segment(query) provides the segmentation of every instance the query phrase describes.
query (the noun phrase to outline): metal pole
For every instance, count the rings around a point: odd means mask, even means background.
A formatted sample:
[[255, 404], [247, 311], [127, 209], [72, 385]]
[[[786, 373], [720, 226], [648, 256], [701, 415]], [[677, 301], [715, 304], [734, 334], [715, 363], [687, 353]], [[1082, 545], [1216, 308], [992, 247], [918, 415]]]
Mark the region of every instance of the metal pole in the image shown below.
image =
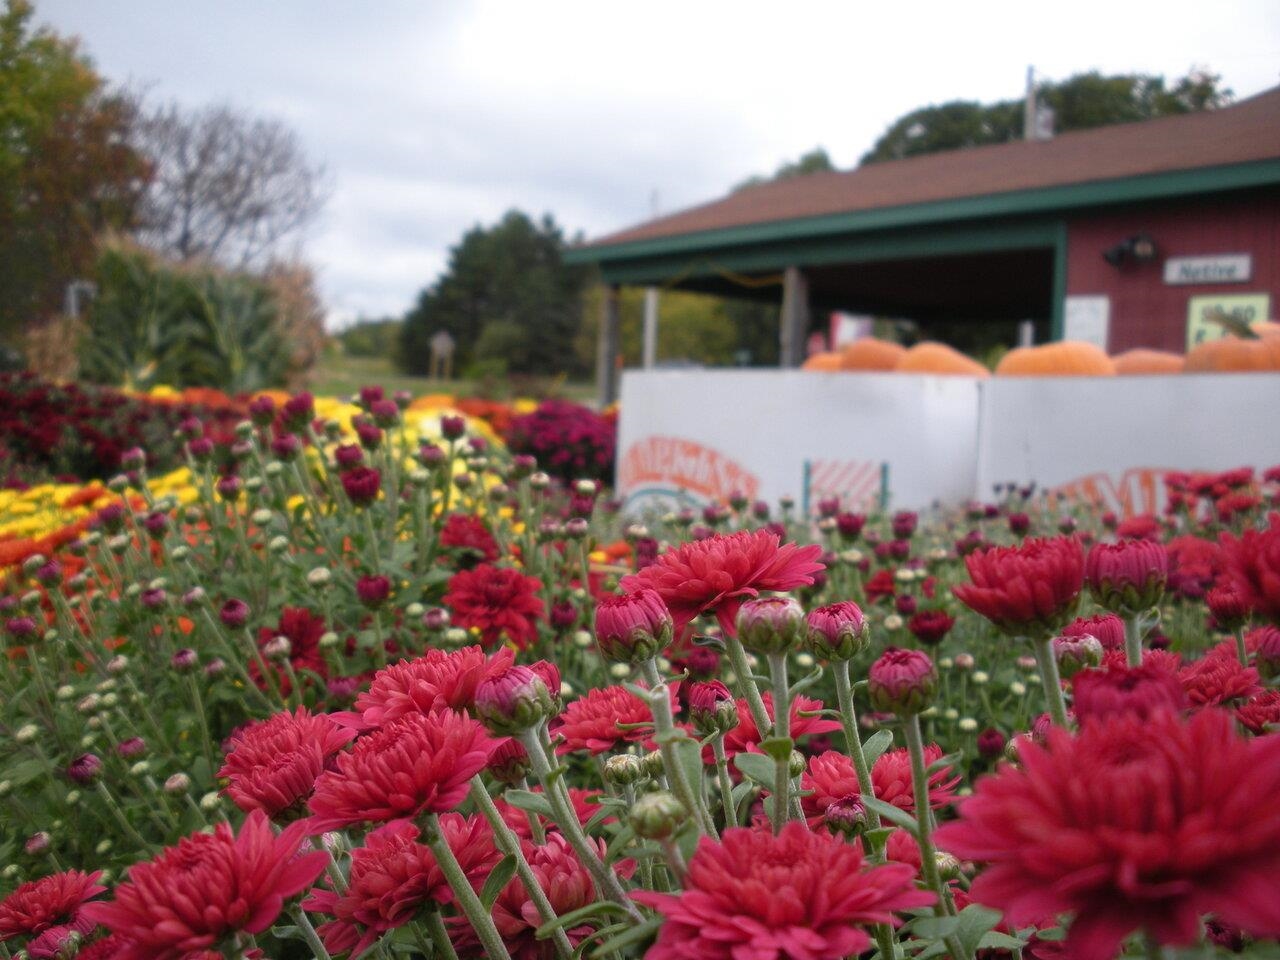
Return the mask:
[[644, 369], [652, 369], [656, 362], [657, 332], [659, 305], [659, 297], [658, 288], [650, 287], [645, 289], [643, 324], [643, 352], [642, 365]]
[[1035, 67], [1029, 65], [1027, 69], [1026, 85], [1024, 105], [1024, 140], [1036, 140], [1036, 103], [1035, 80]]

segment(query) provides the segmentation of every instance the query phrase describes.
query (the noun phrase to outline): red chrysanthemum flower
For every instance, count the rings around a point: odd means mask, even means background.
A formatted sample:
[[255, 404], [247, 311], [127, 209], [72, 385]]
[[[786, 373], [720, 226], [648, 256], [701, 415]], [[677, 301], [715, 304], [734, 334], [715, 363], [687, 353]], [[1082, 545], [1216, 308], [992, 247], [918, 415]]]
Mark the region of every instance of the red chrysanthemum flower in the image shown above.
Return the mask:
[[514, 661], [514, 652], [509, 649], [500, 649], [489, 658], [479, 646], [470, 646], [450, 652], [430, 648], [422, 657], [397, 662], [381, 669], [375, 674], [369, 689], [357, 697], [354, 707], [360, 729], [374, 729], [406, 715], [415, 713], [430, 714], [448, 710], [470, 710], [473, 705], [477, 686], [491, 672], [506, 670]]
[[484, 769], [495, 744], [481, 724], [462, 713], [444, 711], [431, 715], [409, 714], [359, 738], [351, 751], [338, 756], [335, 767], [318, 778], [309, 806], [313, 814], [309, 821], [313, 834], [365, 821], [380, 822], [414, 817], [423, 812], [443, 813], [452, 809], [468, 794], [470, 778]]
[[[621, 686], [610, 686], [603, 688], [591, 688], [583, 697], [568, 704], [560, 716], [552, 721], [551, 734], [564, 739], [556, 748], [560, 754], [586, 749], [593, 754], [601, 754], [627, 743], [646, 741], [653, 733], [653, 717], [648, 703]], [[645, 726], [626, 728], [618, 725], [641, 724]]]
[[454, 622], [459, 626], [480, 630], [482, 646], [491, 647], [505, 638], [523, 650], [537, 637], [537, 622], [545, 617], [544, 603], [538, 595], [541, 585], [536, 578], [524, 575], [513, 569], [482, 564], [471, 570], [460, 571], [450, 578], [444, 604], [452, 611]]
[[1242, 725], [1252, 733], [1259, 735], [1267, 733], [1267, 727], [1280, 725], [1280, 690], [1268, 690], [1259, 694], [1235, 711], [1235, 715]]
[[1222, 567], [1222, 552], [1217, 544], [1189, 534], [1171, 539], [1166, 546], [1169, 562], [1168, 589], [1186, 599], [1201, 599], [1213, 585]]
[[[527, 841], [522, 843], [524, 854], [542, 890], [547, 896], [558, 917], [591, 905], [597, 898], [592, 878], [562, 835], [554, 833], [547, 836], [546, 844], [534, 845]], [[544, 923], [523, 882], [517, 877], [509, 881], [491, 907], [494, 922], [513, 960], [550, 960], [557, 956], [556, 947], [549, 938], [537, 938], [536, 932]], [[463, 955], [479, 946], [471, 926], [458, 924], [455, 945]], [[583, 924], [566, 930], [570, 943], [575, 946], [594, 929], [591, 924]], [[596, 840], [597, 852], [603, 857], [606, 851], [603, 842]]]
[[864, 869], [861, 848], [791, 821], [776, 837], [767, 831], [744, 828], [726, 829], [719, 843], [704, 836], [691, 860], [684, 889], [679, 895], [637, 890], [632, 896], [665, 916], [659, 937], [646, 956], [651, 960], [828, 960], [862, 953], [872, 942], [864, 926], [894, 922], [893, 912], [933, 903], [934, 895], [915, 888], [911, 866], [891, 864]]
[[498, 544], [482, 520], [472, 514], [450, 513], [440, 533], [440, 545], [456, 552], [461, 566], [469, 567], [478, 562], [490, 563], [498, 559], [499, 553]]
[[115, 901], [86, 904], [83, 915], [127, 940], [116, 960], [181, 960], [194, 952], [213, 949], [224, 937], [240, 932], [260, 934], [273, 924], [287, 901], [310, 885], [328, 862], [325, 852], [298, 853], [306, 837], [306, 823], [298, 821], [276, 836], [264, 812], [253, 810], [236, 835], [228, 823], [219, 823], [212, 833], [196, 833], [167, 848], [151, 861], [136, 864], [129, 869], [128, 880], [115, 888]]
[[[790, 735], [794, 740], [809, 735], [830, 733], [841, 729], [839, 722], [815, 716], [801, 716], [801, 713], [816, 713], [823, 710], [825, 706], [822, 701], [798, 695], [790, 699]], [[759, 752], [759, 744], [763, 738], [757, 728], [746, 700], [741, 698], [737, 703], [739, 718], [739, 725], [725, 735], [724, 744], [726, 755], [731, 758], [740, 751]], [[771, 692], [764, 692], [762, 698], [767, 716], [773, 721], [774, 711]]]
[[1123, 651], [1125, 638], [1125, 628], [1124, 621], [1113, 613], [1104, 613], [1094, 616], [1077, 618], [1063, 628], [1061, 635], [1065, 637], [1077, 637], [1092, 636], [1100, 642], [1104, 650], [1118, 650]]
[[[326, 625], [323, 618], [314, 614], [308, 608], [286, 607], [282, 610], [277, 626], [260, 628], [258, 634], [259, 648], [264, 647], [278, 636], [286, 638], [290, 644], [289, 662], [295, 674], [301, 678], [303, 671], [309, 671], [323, 677], [328, 677], [328, 670], [319, 642], [326, 631]], [[292, 681], [284, 667], [269, 663], [269, 668], [274, 670], [280, 690], [286, 697], [292, 690]], [[256, 658], [249, 665], [250, 675], [259, 686], [266, 687], [266, 681], [262, 678]]]
[[75, 869], [40, 878], [20, 885], [0, 903], [0, 943], [22, 936], [30, 938], [26, 946], [28, 954], [35, 958], [52, 957], [71, 933], [86, 934], [93, 929], [94, 923], [83, 917], [82, 908], [88, 901], [105, 891], [107, 887], [97, 884], [101, 871], [88, 874]]
[[125, 939], [114, 934], [111, 934], [82, 947], [75, 956], [75, 960], [114, 960], [127, 943]]
[[[353, 851], [346, 892], [315, 889], [302, 906], [336, 918], [317, 927], [327, 949], [334, 954], [350, 952], [352, 960], [361, 956], [383, 934], [411, 922], [425, 903], [449, 904], [454, 900], [453, 892], [428, 845], [417, 842], [419, 829], [407, 820], [395, 820], [368, 834], [364, 846]], [[467, 818], [451, 812], [440, 817], [441, 833], [472, 884], [479, 887], [501, 858], [487, 823], [480, 815]]]
[[[860, 797], [860, 789], [852, 760], [845, 754], [832, 750], [811, 757], [801, 780], [801, 789], [813, 792], [801, 798], [802, 807], [810, 826], [815, 828], [822, 823], [825, 812], [831, 804], [847, 797]], [[905, 748], [883, 753], [871, 767], [872, 784], [877, 799], [914, 814], [914, 796], [911, 778], [909, 754]], [[933, 809], [942, 808], [954, 800], [959, 777], [950, 777], [953, 769], [947, 766], [932, 772], [929, 777], [930, 803]], [[942, 748], [934, 743], [925, 747], [926, 764], [930, 764], [943, 756]]]
[[1258, 670], [1240, 665], [1233, 647], [1229, 654], [1208, 655], [1182, 669], [1178, 675], [1190, 706], [1222, 705], [1245, 701], [1261, 691]]
[[912, 834], [901, 828], [892, 830], [886, 841], [885, 848], [886, 859], [892, 862], [910, 865], [917, 874], [921, 870], [923, 860], [918, 843]]
[[349, 743], [354, 735], [326, 714], [313, 715], [303, 706], [293, 712], [283, 712], [243, 728], [232, 735], [228, 755], [217, 777], [230, 780], [225, 791], [241, 810], [261, 809], [273, 820], [282, 814], [300, 812], [314, 787], [315, 782], [335, 755]]
[[714, 612], [723, 631], [730, 636], [736, 636], [736, 613], [742, 602], [764, 591], [785, 591], [813, 583], [813, 575], [826, 568], [821, 561], [822, 549], [818, 544], [801, 547], [793, 543], [781, 545], [778, 534], [764, 530], [712, 536], [704, 540], [687, 542], [664, 554], [641, 572], [624, 577], [620, 585], [625, 592], [632, 592], [648, 587], [657, 591], [671, 612], [677, 637], [693, 619], [704, 613]]
[[940, 827], [938, 844], [961, 858], [987, 862], [969, 891], [973, 900], [1003, 910], [1010, 926], [1020, 927], [1066, 913], [1073, 913], [1066, 947], [1078, 960], [1109, 960], [1118, 953], [1123, 938], [1139, 927], [1161, 944], [1192, 944], [1199, 938], [1204, 913], [1256, 935], [1280, 935], [1280, 899], [1275, 894], [1275, 876], [1280, 867], [1280, 737], [1241, 738], [1228, 713], [1207, 709], [1184, 721], [1167, 710], [1143, 719], [1129, 713], [1086, 724], [1075, 738], [1059, 727], [1047, 731], [1047, 745], [1022, 744], [1019, 768], [1008, 765], [978, 782], [974, 795], [960, 804], [960, 820]]
[[1016, 635], [1042, 635], [1056, 633], [1072, 615], [1083, 585], [1084, 555], [1079, 541], [1073, 537], [1058, 537], [1050, 539], [1028, 539], [1019, 545], [978, 550], [966, 556], [965, 562], [972, 583], [952, 588], [956, 597], [1006, 633]]
[[1168, 711], [1179, 712], [1187, 707], [1187, 698], [1174, 666], [1149, 654], [1138, 668], [1130, 668], [1122, 661], [1110, 660], [1110, 653], [1103, 667], [1082, 670], [1072, 678], [1073, 710], [1080, 722], [1123, 714], [1145, 717], [1157, 712]]
[[1280, 513], [1271, 513], [1266, 530], [1248, 530], [1238, 539], [1225, 534], [1221, 537], [1222, 553], [1225, 569], [1237, 592], [1257, 615], [1280, 626]]

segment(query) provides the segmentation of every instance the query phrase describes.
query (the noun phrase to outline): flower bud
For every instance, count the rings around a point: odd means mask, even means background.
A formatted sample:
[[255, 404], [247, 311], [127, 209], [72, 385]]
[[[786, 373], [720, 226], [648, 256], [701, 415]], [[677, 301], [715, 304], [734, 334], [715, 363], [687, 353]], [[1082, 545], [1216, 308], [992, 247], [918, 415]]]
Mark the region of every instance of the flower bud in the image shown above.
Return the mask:
[[242, 600], [234, 598], [226, 601], [220, 609], [219, 616], [222, 623], [229, 628], [236, 629], [243, 627], [247, 620], [250, 612], [248, 605]]
[[487, 769], [498, 781], [511, 786], [517, 785], [526, 779], [532, 768], [530, 759], [520, 741], [513, 737], [505, 740], [490, 756]]
[[724, 735], [738, 726], [739, 714], [735, 698], [724, 683], [718, 680], [708, 680], [691, 683], [688, 690], [689, 716], [699, 735], [705, 737], [714, 734]]
[[660, 840], [670, 838], [688, 817], [688, 811], [672, 793], [665, 791], [659, 791], [642, 795], [637, 798], [628, 813], [628, 822], [637, 835], [646, 839]]
[[187, 673], [194, 669], [198, 665], [199, 661], [198, 656], [194, 650], [189, 648], [183, 648], [176, 651], [170, 658], [171, 667], [178, 673]]
[[809, 613], [806, 623], [807, 630], [806, 635], [807, 647], [818, 657], [828, 660], [849, 660], [866, 650], [870, 642], [870, 629], [859, 606], [851, 601], [842, 601], [814, 609]]
[[920, 651], [889, 648], [869, 669], [867, 691], [873, 709], [880, 712], [889, 712], [904, 716], [920, 713], [933, 701], [937, 688], [938, 676], [935, 666], [927, 655]]
[[97, 755], [90, 753], [85, 753], [73, 760], [66, 770], [67, 776], [75, 783], [85, 785], [95, 782], [101, 775], [103, 767], [103, 762]]
[[1091, 595], [1098, 604], [1115, 613], [1131, 615], [1142, 612], [1158, 604], [1164, 592], [1168, 574], [1168, 556], [1163, 543], [1145, 540], [1125, 540], [1115, 544], [1095, 544], [1090, 550], [1085, 561], [1084, 578]]
[[643, 764], [640, 758], [632, 754], [619, 754], [608, 757], [604, 765], [603, 776], [606, 783], [619, 786], [623, 786], [639, 782], [645, 778], [645, 774]]
[[365, 575], [358, 578], [356, 585], [356, 593], [361, 603], [369, 609], [376, 610], [383, 606], [390, 596], [392, 583], [388, 577], [381, 575]]
[[598, 603], [595, 614], [595, 633], [602, 654], [606, 659], [626, 663], [637, 663], [651, 658], [672, 642], [673, 619], [665, 603], [655, 590], [644, 588], [634, 593], [604, 596]]
[[642, 765], [645, 773], [648, 778], [656, 780], [664, 775], [664, 764], [660, 751], [654, 750], [644, 755], [641, 759]]
[[181, 772], [170, 775], [165, 781], [163, 787], [164, 791], [171, 795], [180, 795], [188, 792], [191, 784], [190, 777], [184, 773]]
[[803, 609], [797, 601], [788, 597], [770, 597], [750, 600], [742, 604], [737, 615], [737, 628], [739, 640], [747, 649], [764, 654], [784, 654], [795, 648], [806, 635], [807, 626]]
[[1057, 660], [1062, 678], [1069, 679], [1081, 670], [1097, 666], [1101, 663], [1104, 651], [1101, 642], [1093, 636], [1061, 636], [1053, 639], [1053, 652]]
[[50, 847], [52, 838], [48, 832], [42, 831], [38, 831], [30, 836], [25, 842], [24, 847], [25, 852], [30, 856], [38, 856], [44, 854]]
[[859, 796], [855, 794], [851, 794], [829, 804], [824, 812], [823, 821], [832, 830], [849, 838], [860, 836], [868, 827], [868, 818], [866, 810]]
[[531, 667], [516, 665], [498, 674], [487, 677], [477, 688], [475, 698], [475, 715], [493, 734], [510, 736], [528, 730], [555, 712], [552, 695], [543, 679]]
[[262, 654], [266, 659], [276, 661], [283, 661], [288, 659], [292, 652], [292, 644], [288, 637], [282, 636], [276, 636], [263, 645]]
[[440, 417], [440, 428], [441, 434], [446, 440], [456, 441], [462, 438], [466, 432], [466, 422], [465, 417], [445, 414]]

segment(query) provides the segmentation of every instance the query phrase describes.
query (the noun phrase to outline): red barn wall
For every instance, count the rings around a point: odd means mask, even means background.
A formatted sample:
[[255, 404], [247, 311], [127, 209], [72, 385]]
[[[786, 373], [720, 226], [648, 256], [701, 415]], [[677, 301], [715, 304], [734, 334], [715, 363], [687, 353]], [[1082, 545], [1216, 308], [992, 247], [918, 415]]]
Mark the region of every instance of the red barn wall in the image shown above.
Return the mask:
[[[1192, 296], [1270, 293], [1272, 319], [1280, 306], [1280, 190], [1269, 191], [1227, 195], [1215, 200], [1198, 199], [1083, 213], [1068, 220], [1067, 296], [1106, 295], [1110, 300], [1108, 349], [1112, 354], [1139, 347], [1185, 352], [1188, 302]], [[1252, 276], [1248, 282], [1193, 285], [1167, 285], [1162, 278], [1166, 258], [1247, 253], [1252, 256]], [[1102, 252], [1139, 233], [1149, 235], [1157, 246], [1156, 260], [1144, 264], [1126, 263], [1117, 269], [1103, 259]]]

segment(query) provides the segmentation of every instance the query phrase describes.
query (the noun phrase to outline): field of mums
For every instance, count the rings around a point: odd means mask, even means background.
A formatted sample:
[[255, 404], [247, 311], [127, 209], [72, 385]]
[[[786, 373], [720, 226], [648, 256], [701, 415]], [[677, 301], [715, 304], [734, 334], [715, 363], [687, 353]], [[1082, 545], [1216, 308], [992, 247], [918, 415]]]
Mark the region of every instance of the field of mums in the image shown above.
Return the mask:
[[[365, 392], [352, 404], [300, 396], [66, 399], [48, 384], [0, 383], [12, 395], [0, 513], [5, 650], [0, 701], [0, 957], [81, 958], [353, 957], [896, 960], [1277, 954], [1280, 913], [1280, 469], [1168, 477], [1168, 513], [1125, 519], [1009, 483], [990, 502], [936, 515], [861, 516], [830, 500], [804, 518], [789, 504], [732, 502], [660, 517], [622, 518], [603, 484], [614, 458], [612, 420], [571, 404], [490, 405]], [[107, 417], [121, 403], [155, 418], [150, 440], [130, 442], [137, 417]], [[72, 423], [63, 436], [43, 429], [42, 403]], [[75, 424], [79, 409], [99, 432], [89, 443]]]

